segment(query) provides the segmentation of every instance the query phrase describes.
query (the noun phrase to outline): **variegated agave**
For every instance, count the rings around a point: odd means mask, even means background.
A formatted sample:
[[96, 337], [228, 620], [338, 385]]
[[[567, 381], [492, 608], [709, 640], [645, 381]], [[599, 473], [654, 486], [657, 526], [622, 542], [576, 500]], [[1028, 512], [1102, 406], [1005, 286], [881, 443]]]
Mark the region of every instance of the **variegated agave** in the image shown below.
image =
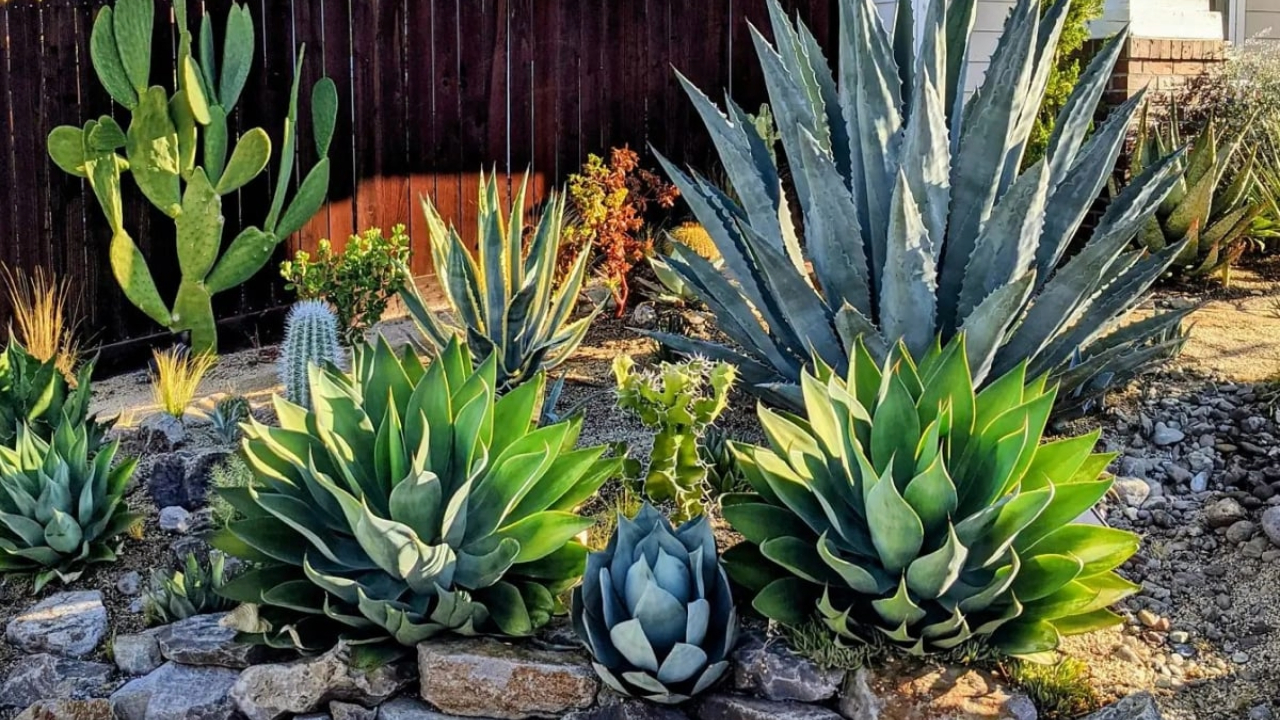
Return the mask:
[[945, 340], [966, 329], [973, 376], [980, 384], [1028, 360], [1030, 373], [1060, 375], [1064, 398], [1074, 405], [1176, 353], [1182, 341], [1174, 329], [1186, 312], [1167, 313], [1117, 327], [1179, 252], [1181, 245], [1153, 254], [1125, 249], [1179, 179], [1180, 154], [1157, 161], [1112, 201], [1080, 252], [1063, 264], [1068, 246], [1111, 173], [1142, 92], [1119, 107], [1090, 135], [1094, 114], [1126, 38], [1123, 32], [1106, 42], [1087, 68], [1056, 120], [1045, 158], [1019, 173], [1020, 164], [1045, 88], [1069, 0], [1059, 0], [1040, 17], [1040, 0], [1017, 1], [980, 86], [966, 99], [967, 54], [978, 0], [931, 0], [918, 30], [912, 0], [899, 0], [894, 34], [883, 28], [875, 0], [840, 0], [839, 61], [834, 73], [804, 22], [788, 20], [775, 0], [769, 0], [774, 45], [752, 30], [803, 222], [803, 239], [792, 219], [771, 150], [741, 108], [727, 98], [727, 115], [682, 76], [685, 88], [710, 133], [737, 199], [664, 160], [665, 167], [724, 257], [725, 271], [678, 247], [668, 262], [710, 308], [735, 347], [654, 333], [679, 351], [735, 362], [745, 381], [772, 402], [798, 409], [802, 402], [797, 383], [812, 351], [840, 372], [846, 370], [854, 337], [862, 336], [871, 354], [882, 360], [899, 339], [920, 355], [939, 333]]
[[917, 654], [950, 650], [971, 641], [983, 641], [1006, 653], [1030, 657], [1057, 648], [1060, 636], [1093, 630], [1120, 621], [1107, 607], [1138, 589], [1113, 571], [1139, 547], [1136, 535], [1107, 527], [1073, 522], [1105, 495], [1112, 482], [1099, 476], [1115, 454], [1092, 454], [1098, 433], [1040, 444], [1055, 396], [1043, 377], [1027, 382], [1024, 362], [975, 394], [962, 333], [943, 348], [935, 344], [916, 365], [900, 344], [882, 367], [857, 342], [847, 379], [818, 362], [817, 375], [806, 373], [800, 383], [808, 420], [763, 408], [758, 412], [771, 448], [736, 445], [741, 468], [755, 492], [723, 496], [724, 517], [748, 540], [724, 553], [730, 576], [754, 592], [754, 607], [769, 618], [797, 626], [816, 616], [842, 639], [891, 642]]
[[249, 418], [242, 452], [257, 476], [254, 486], [219, 490], [242, 515], [213, 537], [215, 547], [260, 564], [222, 587], [225, 596], [257, 606], [257, 613], [240, 613], [240, 629], [274, 645], [326, 648], [337, 633], [348, 639], [414, 644], [442, 632], [529, 635], [563, 607], [558, 597], [579, 580], [588, 551], [573, 538], [592, 523], [573, 511], [619, 467], [620, 459], [602, 459], [603, 447], [574, 449], [581, 427], [580, 418], [537, 428], [544, 382], [541, 373], [498, 399], [495, 357], [473, 369], [466, 346], [453, 339], [427, 367], [410, 350], [399, 356], [384, 342], [357, 349], [352, 373], [311, 368], [312, 411], [275, 399], [281, 427], [269, 427]]
[[556, 289], [557, 260], [563, 234], [564, 200], [554, 196], [547, 201], [526, 253], [522, 249], [525, 237], [524, 204], [528, 175], [518, 189], [508, 217], [503, 214], [495, 174], [487, 178], [481, 172], [477, 251], [474, 257], [455, 228], [446, 224], [429, 198], [422, 198], [434, 263], [442, 292], [456, 315], [458, 327], [442, 321], [431, 312], [410, 278], [399, 294], [433, 352], [440, 352], [456, 334], [468, 342], [477, 362], [492, 354], [496, 356], [499, 388], [507, 388], [531, 379], [539, 370], [551, 370], [567, 360], [581, 342], [600, 306], [587, 316], [572, 319], [586, 272], [587, 253], [580, 254]]
[[23, 424], [19, 426], [14, 447], [0, 446], [0, 573], [32, 574], [37, 593], [50, 580], [69, 582], [79, 577], [88, 565], [115, 561], [120, 536], [141, 518], [128, 510], [122, 499], [137, 461], [129, 457], [113, 467], [118, 441], [97, 448], [93, 422], [74, 422], [64, 417], [48, 441]]
[[720, 566], [714, 536], [705, 514], [674, 529], [662, 514], [646, 502], [633, 521], [619, 514], [617, 526], [604, 551], [589, 555], [582, 586], [574, 590], [572, 616], [577, 633], [592, 655], [594, 668], [609, 687], [621, 693], [667, 704], [682, 702], [710, 687], [723, 675], [737, 636], [737, 617], [727, 577]]

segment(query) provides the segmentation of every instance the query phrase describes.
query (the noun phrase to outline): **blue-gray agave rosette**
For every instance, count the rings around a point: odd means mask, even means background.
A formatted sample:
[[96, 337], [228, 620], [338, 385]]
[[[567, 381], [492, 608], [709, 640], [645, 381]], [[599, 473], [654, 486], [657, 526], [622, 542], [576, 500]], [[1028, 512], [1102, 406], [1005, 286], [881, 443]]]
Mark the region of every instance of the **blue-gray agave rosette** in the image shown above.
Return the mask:
[[604, 551], [589, 555], [582, 585], [574, 590], [572, 613], [575, 629], [593, 656], [593, 666], [606, 684], [617, 691], [656, 702], [672, 704], [682, 702], [712, 686], [728, 667], [727, 657], [736, 642], [738, 622], [726, 574], [720, 566], [713, 534], [704, 515], [673, 529], [664, 516], [646, 503], [633, 521], [620, 515], [616, 530]]

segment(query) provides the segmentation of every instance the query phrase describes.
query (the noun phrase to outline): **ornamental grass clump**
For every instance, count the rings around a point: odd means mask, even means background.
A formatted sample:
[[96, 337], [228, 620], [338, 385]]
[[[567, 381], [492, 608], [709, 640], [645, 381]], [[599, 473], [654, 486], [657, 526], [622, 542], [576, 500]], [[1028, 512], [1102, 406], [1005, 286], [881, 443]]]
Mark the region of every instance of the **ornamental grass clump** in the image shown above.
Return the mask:
[[31, 574], [37, 593], [52, 579], [66, 584], [77, 579], [89, 565], [115, 561], [121, 535], [141, 520], [141, 516], [128, 510], [123, 498], [136, 463], [133, 457], [114, 463], [119, 441], [97, 448], [89, 424], [64, 420], [49, 440], [22, 426], [12, 447], [0, 444], [0, 574]]
[[916, 362], [901, 344], [882, 365], [858, 342], [848, 375], [843, 377], [819, 362], [815, 373], [805, 373], [801, 385], [807, 419], [762, 408], [759, 413], [770, 447], [734, 446], [752, 492], [723, 496], [723, 516], [747, 540], [724, 554], [731, 577], [751, 591], [755, 610], [785, 625], [800, 626], [816, 617], [841, 641], [894, 644], [916, 655], [945, 652], [976, 640], [1009, 655], [1035, 657], [1056, 649], [1062, 636], [1095, 630], [1121, 621], [1107, 607], [1139, 589], [1114, 572], [1139, 546], [1134, 533], [1074, 521], [1104, 496], [1112, 482], [1101, 474], [1115, 454], [1092, 454], [1099, 433], [1040, 443], [1057, 391], [1047, 388], [1044, 376], [1029, 381], [1022, 363], [975, 394], [963, 334], [942, 347], [936, 344]]
[[[805, 23], [788, 19], [779, 2], [769, 1], [773, 44], [752, 30], [785, 160], [777, 159], [747, 114], [729, 99], [722, 110], [684, 77], [680, 78], [715, 145], [733, 192], [663, 159], [665, 168], [720, 252], [723, 269], [678, 246], [666, 262], [711, 310], [731, 345], [655, 332], [659, 340], [680, 351], [735, 363], [748, 387], [771, 402], [794, 410], [804, 406], [799, 381], [812, 353], [840, 372], [847, 370], [854, 338], [860, 336], [872, 356], [883, 360], [901, 339], [912, 353], [922, 356], [939, 333], [945, 343], [964, 329], [973, 379], [983, 385], [1026, 361], [1031, 375], [1051, 374], [1061, 383], [1060, 410], [1073, 409], [1171, 356], [1182, 346], [1177, 327], [1188, 310], [1160, 313], [1130, 324], [1121, 322], [1183, 249], [1181, 244], [1153, 253], [1127, 248], [1180, 178], [1183, 157], [1179, 153], [1155, 162], [1118, 195], [1070, 259], [1067, 250], [1111, 173], [1143, 93], [1127, 101], [1094, 127], [1094, 115], [1128, 35], [1123, 31], [1102, 45], [1058, 113], [1043, 159], [1020, 171], [1070, 2], [1058, 0], [1040, 17], [1040, 0], [1017, 0], [978, 89], [966, 96], [969, 49], [978, 0], [933, 0], [916, 23], [912, 0], [900, 0], [894, 36], [886, 30], [874, 0], [841, 0], [837, 62], [834, 69]], [[785, 188], [779, 167], [784, 165], [792, 179]]]
[[216, 355], [205, 353], [193, 353], [182, 347], [176, 346], [166, 350], [153, 350], [154, 367], [151, 378], [153, 400], [161, 411], [178, 420], [182, 420], [195, 395], [204, 376], [217, 362]]
[[275, 398], [280, 427], [269, 427], [249, 418], [242, 451], [256, 478], [251, 486], [218, 489], [240, 515], [212, 537], [215, 546], [255, 566], [224, 586], [222, 595], [252, 605], [237, 614], [237, 628], [251, 638], [277, 646], [325, 650], [339, 637], [358, 642], [359, 647], [397, 652], [442, 632], [528, 636], [563, 609], [561, 597], [580, 579], [588, 550], [575, 538], [593, 523], [575, 510], [618, 470], [621, 458], [604, 459], [605, 447], [575, 448], [583, 423], [578, 419], [537, 427], [545, 377], [540, 373], [499, 398], [496, 357], [473, 368], [467, 347], [455, 339], [427, 366], [409, 348], [399, 355], [382, 339], [374, 346], [357, 347], [350, 374], [330, 366], [311, 369], [311, 410]]
[[593, 657], [593, 667], [608, 686], [615, 691], [665, 704], [681, 703], [711, 687], [724, 673], [737, 637], [738, 621], [727, 577], [719, 562], [715, 539], [706, 515], [674, 528], [659, 511], [646, 503], [633, 520], [619, 514], [616, 530], [603, 551], [589, 555], [582, 585], [574, 591], [572, 616], [576, 632]]

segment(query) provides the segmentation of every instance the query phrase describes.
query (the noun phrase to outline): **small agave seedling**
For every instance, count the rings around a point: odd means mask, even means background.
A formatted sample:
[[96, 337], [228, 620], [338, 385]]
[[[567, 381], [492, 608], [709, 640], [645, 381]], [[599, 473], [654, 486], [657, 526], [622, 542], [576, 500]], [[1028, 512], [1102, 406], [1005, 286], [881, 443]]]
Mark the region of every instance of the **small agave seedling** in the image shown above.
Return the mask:
[[704, 432], [727, 406], [728, 393], [736, 378], [736, 372], [732, 365], [695, 358], [679, 364], [662, 363], [655, 373], [636, 372], [633, 359], [624, 355], [615, 359], [613, 368], [617, 384], [618, 406], [635, 414], [644, 425], [657, 430], [644, 483], [646, 494], [655, 501], [674, 500], [677, 505], [676, 520], [684, 520], [702, 513], [708, 470], [699, 449], [699, 443]]
[[217, 594], [228, 578], [225, 568], [225, 555], [217, 551], [210, 553], [209, 563], [204, 563], [193, 553], [187, 553], [183, 571], [158, 569], [152, 572], [149, 587], [142, 592], [145, 615], [149, 623], [155, 625], [171, 623], [197, 615], [228, 611], [234, 607], [234, 602]]
[[[225, 221], [221, 199], [260, 176], [271, 158], [271, 140], [259, 127], [244, 133], [230, 150], [228, 120], [246, 84], [254, 53], [254, 26], [247, 6], [231, 3], [220, 59], [217, 55], [210, 16], [205, 11], [200, 22], [198, 47], [193, 46], [184, 0], [172, 3], [179, 36], [176, 68], [177, 90], [172, 95], [162, 86], [150, 84], [155, 7], [154, 0], [118, 0], [100, 11], [92, 28], [89, 57], [104, 88], [131, 119], [125, 128], [109, 114], [87, 122], [84, 127], [64, 126], [53, 129], [47, 143], [50, 156], [63, 171], [87, 179], [112, 230], [109, 256], [114, 275], [128, 300], [159, 324], [175, 332], [190, 330], [192, 350], [202, 355], [216, 351], [216, 329], [211, 296], [241, 284], [263, 267], [279, 242], [302, 227], [318, 210], [327, 192], [329, 177], [328, 151], [337, 116], [337, 91], [332, 81], [323, 77], [312, 89], [312, 113], [317, 161], [285, 207], [294, 169], [300, 71], [305, 49], [299, 50], [284, 128], [280, 163], [269, 213], [261, 227], [247, 226], [222, 250]], [[147, 199], [175, 222], [180, 285], [171, 304], [162, 299], [146, 260], [125, 227], [121, 199], [127, 172]]]
[[736, 445], [740, 465], [754, 492], [723, 496], [724, 517], [747, 540], [724, 554], [729, 575], [753, 592], [753, 607], [768, 618], [796, 628], [816, 617], [843, 640], [893, 643], [914, 654], [948, 651], [978, 639], [1007, 654], [1032, 657], [1057, 649], [1061, 636], [1095, 630], [1121, 621], [1108, 607], [1139, 589], [1114, 572], [1139, 546], [1134, 533], [1074, 521], [1106, 495], [1112, 481], [1100, 476], [1115, 454], [1092, 454], [1099, 433], [1040, 443], [1057, 391], [1045, 388], [1045, 378], [1027, 381], [1024, 362], [975, 394], [962, 333], [943, 348], [935, 344], [916, 364], [901, 345], [881, 367], [859, 343], [846, 378], [821, 364], [801, 378], [807, 419], [761, 408], [759, 414], [770, 448]]
[[209, 415], [209, 419], [214, 432], [223, 443], [234, 444], [240, 435], [239, 425], [249, 417], [251, 408], [248, 399], [239, 395], [227, 395], [217, 401]]
[[619, 514], [617, 527], [603, 552], [589, 554], [582, 585], [573, 591], [572, 616], [576, 632], [593, 657], [593, 667], [608, 686], [618, 692], [665, 704], [681, 703], [711, 687], [724, 673], [737, 637], [738, 624], [728, 580], [718, 561], [714, 535], [705, 515], [674, 529], [658, 510], [646, 503], [633, 521]]

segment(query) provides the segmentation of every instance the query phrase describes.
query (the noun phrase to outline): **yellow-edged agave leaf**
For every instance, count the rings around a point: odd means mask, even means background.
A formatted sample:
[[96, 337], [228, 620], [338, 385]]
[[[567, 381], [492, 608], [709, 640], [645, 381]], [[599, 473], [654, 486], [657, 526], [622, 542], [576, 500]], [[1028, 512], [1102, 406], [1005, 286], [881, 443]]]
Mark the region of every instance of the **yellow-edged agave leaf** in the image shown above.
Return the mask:
[[[962, 335], [915, 365], [902, 356], [877, 368], [853, 362], [844, 378], [831, 371], [823, 382], [815, 376], [801, 383], [810, 422], [761, 408], [770, 446], [739, 448], [742, 470], [756, 492], [725, 496], [724, 517], [746, 540], [723, 557], [731, 575], [755, 593], [754, 606], [773, 620], [796, 625], [817, 616], [841, 639], [870, 641], [879, 637], [915, 654], [946, 651], [978, 639], [1010, 654], [1027, 655], [1053, 650], [1058, 640], [1057, 621], [1065, 628], [1088, 628], [1107, 619], [1096, 613], [1137, 590], [1112, 571], [1136, 551], [1137, 537], [1128, 532], [1072, 522], [1104, 496], [1111, 482], [1099, 476], [1112, 456], [1090, 454], [1098, 435], [1039, 444], [1055, 391], [1040, 378], [1028, 382], [1022, 365], [994, 380], [977, 396], [967, 377]], [[850, 412], [860, 391], [870, 404], [860, 413]], [[876, 379], [876, 389], [856, 390], [858, 379]], [[967, 420], [950, 422], [955, 407]], [[901, 451], [909, 462], [897, 463]]]

